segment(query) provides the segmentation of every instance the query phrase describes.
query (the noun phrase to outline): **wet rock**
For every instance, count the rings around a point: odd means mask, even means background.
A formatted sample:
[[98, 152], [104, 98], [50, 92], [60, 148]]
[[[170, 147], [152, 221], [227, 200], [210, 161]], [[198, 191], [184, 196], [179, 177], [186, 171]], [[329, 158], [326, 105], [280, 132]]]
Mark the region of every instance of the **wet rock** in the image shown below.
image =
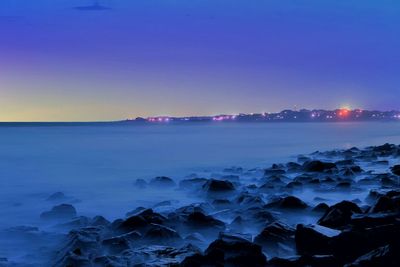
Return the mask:
[[397, 152], [397, 147], [395, 145], [386, 143], [386, 144], [379, 146], [373, 147], [373, 151], [377, 153], [380, 156], [389, 156]]
[[264, 208], [258, 207], [251, 207], [247, 209], [245, 209], [242, 213], [242, 217], [245, 216], [250, 219], [250, 222], [264, 226], [277, 220], [275, 216]]
[[324, 162], [317, 160], [313, 160], [315, 161], [308, 161], [303, 164], [303, 169], [308, 172], [322, 172], [334, 169], [337, 169], [336, 164], [328, 162]]
[[179, 266], [182, 261], [186, 258], [193, 255], [200, 253], [200, 250], [196, 247], [190, 244], [189, 244], [179, 248], [168, 246], [152, 245], [148, 246], [144, 246], [125, 252], [124, 256], [129, 259], [129, 264], [125, 266], [147, 266], [151, 267], [166, 266]]
[[102, 216], [96, 216], [91, 220], [90, 225], [93, 226], [109, 226], [110, 224], [110, 222]]
[[374, 213], [381, 212], [391, 212], [395, 211], [400, 210], [400, 201], [397, 201], [397, 203], [393, 200], [387, 196], [381, 196], [372, 208], [370, 212]]
[[374, 214], [368, 213], [370, 214], [356, 214], [352, 215], [351, 220], [351, 225], [353, 225], [357, 227], [367, 228], [374, 227], [382, 225], [395, 224], [400, 218], [400, 214], [396, 213], [372, 213]]
[[44, 212], [39, 216], [43, 219], [57, 220], [58, 219], [70, 219], [76, 216], [77, 214], [76, 210], [72, 205], [68, 204], [62, 204], [60, 205], [54, 206], [50, 211]]
[[309, 206], [307, 204], [298, 198], [293, 196], [287, 196], [289, 197], [284, 197], [278, 200], [267, 204], [266, 207], [272, 208], [287, 209], [305, 209]]
[[248, 192], [242, 192], [235, 200], [236, 203], [240, 205], [249, 206], [262, 206], [264, 203], [261, 196], [255, 195]]
[[77, 230], [71, 231], [68, 235], [68, 240], [65, 245], [65, 246], [61, 248], [57, 254], [54, 266], [91, 266], [90, 258], [101, 253], [101, 247], [99, 242], [102, 237], [102, 231], [104, 230], [96, 227], [88, 227]]
[[140, 239], [142, 236], [139, 232], [135, 231], [132, 231], [132, 232], [122, 235], [106, 239], [102, 241], [102, 245], [104, 250], [109, 254], [114, 255], [119, 254], [124, 251], [131, 248], [132, 245], [133, 247], [133, 242]]
[[145, 233], [144, 238], [148, 239], [149, 240], [153, 240], [157, 241], [158, 244], [168, 242], [174, 242], [180, 240], [181, 238], [177, 232], [173, 229], [162, 225], [155, 224], [151, 224], [149, 230]]
[[150, 224], [160, 224], [160, 225], [164, 224], [167, 220], [167, 218], [160, 214], [156, 213], [151, 209], [146, 209], [138, 214], [130, 217], [125, 220], [122, 221], [114, 226], [115, 227], [117, 231], [125, 233], [130, 232], [137, 230], [142, 230], [150, 226]]
[[319, 218], [318, 224], [324, 226], [331, 228], [338, 229], [342, 228], [349, 224], [351, 220], [351, 216], [355, 213], [360, 213], [361, 215], [362, 211], [356, 204], [349, 201], [343, 201], [330, 207], [320, 219]]
[[386, 245], [373, 250], [368, 253], [363, 255], [358, 258], [352, 263], [345, 265], [345, 267], [373, 267], [377, 266], [394, 267], [398, 267], [400, 260], [400, 254], [398, 253], [400, 248], [399, 246], [391, 245]]
[[135, 215], [147, 209], [143, 207], [137, 207], [137, 208], [131, 211], [127, 212], [125, 216], [128, 217]]
[[319, 203], [319, 204], [315, 206], [312, 210], [312, 211], [317, 212], [326, 212], [329, 208], [329, 206], [325, 203]]
[[208, 192], [224, 192], [231, 191], [235, 190], [235, 188], [231, 181], [223, 180], [210, 179], [203, 185], [203, 189]]
[[266, 247], [266, 251], [270, 254], [280, 255], [285, 254], [293, 254], [294, 244], [294, 237], [295, 229], [281, 222], [274, 222], [263, 229], [261, 233], [254, 238], [254, 243], [258, 244], [264, 247]]
[[392, 173], [398, 176], [400, 176], [400, 165], [396, 165], [391, 168]]
[[188, 257], [182, 262], [181, 266], [230, 266], [245, 267], [252, 266], [257, 267], [265, 266], [266, 262], [266, 258], [261, 249], [261, 246], [255, 244], [243, 238], [236, 236], [229, 236], [225, 234], [210, 244], [203, 255], [198, 254]]
[[333, 250], [331, 243], [331, 238], [340, 234], [340, 231], [335, 230], [325, 227], [318, 225], [311, 225], [305, 226], [302, 224], [298, 224], [296, 228], [295, 237], [297, 252], [301, 255], [328, 255], [332, 254]]
[[289, 162], [286, 164], [286, 168], [287, 168], [289, 172], [297, 172], [302, 170], [302, 165], [299, 164], [295, 162]]
[[343, 266], [338, 261], [333, 255], [316, 255], [312, 256], [304, 255], [302, 256], [295, 256], [288, 258], [273, 258], [268, 262], [267, 267], [322, 267], [339, 267]]
[[276, 164], [273, 164], [272, 167], [268, 168], [264, 170], [264, 176], [277, 175], [281, 175], [286, 173], [286, 172], [283, 168], [283, 166], [280, 166]]
[[225, 224], [223, 222], [201, 212], [194, 212], [190, 214], [189, 214], [187, 218], [185, 223], [189, 226], [195, 228], [212, 228], [223, 229], [225, 228]]
[[177, 185], [175, 183], [171, 178], [163, 176], [159, 176], [152, 179], [149, 183], [149, 185], [159, 187], [173, 187]]

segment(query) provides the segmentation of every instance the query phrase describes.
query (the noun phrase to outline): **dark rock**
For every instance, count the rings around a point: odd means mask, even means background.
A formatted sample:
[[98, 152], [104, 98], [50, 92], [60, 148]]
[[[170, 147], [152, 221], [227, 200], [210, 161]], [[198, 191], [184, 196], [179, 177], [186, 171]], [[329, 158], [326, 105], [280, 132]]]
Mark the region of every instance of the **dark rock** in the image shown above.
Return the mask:
[[229, 181], [225, 180], [220, 180], [210, 179], [203, 185], [203, 189], [208, 192], [223, 192], [236, 190], [233, 184]]
[[326, 212], [329, 208], [329, 206], [325, 203], [319, 203], [319, 204], [315, 206], [312, 210], [312, 211], [317, 212]]
[[316, 255], [312, 256], [305, 255], [301, 256], [295, 256], [288, 258], [273, 258], [268, 262], [267, 267], [339, 267], [343, 266], [338, 261], [333, 255]]
[[200, 250], [196, 247], [190, 244], [188, 244], [178, 249], [178, 248], [167, 246], [154, 245], [138, 247], [124, 253], [124, 256], [129, 259], [129, 264], [124, 266], [152, 266], [156, 267], [161, 266], [180, 266], [180, 263], [186, 258], [200, 253]]
[[137, 208], [131, 211], [127, 212], [125, 216], [128, 217], [139, 214], [141, 212], [147, 209], [143, 207], [137, 207]]
[[53, 219], [51, 220], [58, 219], [69, 219], [75, 217], [77, 214], [76, 210], [72, 205], [68, 204], [63, 204], [55, 206], [49, 211], [45, 212], [44, 212], [39, 216], [43, 219]]
[[177, 232], [173, 229], [168, 227], [156, 224], [151, 224], [149, 230], [145, 233], [144, 238], [157, 241], [158, 243], [167, 241], [171, 242], [176, 241], [181, 239], [181, 238]]
[[400, 214], [396, 213], [372, 213], [374, 214], [368, 213], [370, 214], [356, 214], [352, 215], [351, 220], [351, 224], [357, 227], [368, 228], [384, 225], [393, 224], [397, 222], [400, 218]]
[[308, 205], [298, 198], [293, 196], [287, 196], [289, 197], [284, 197], [278, 200], [267, 204], [266, 207], [278, 208], [281, 209], [304, 209], [308, 207]]
[[333, 169], [337, 169], [336, 164], [327, 162], [323, 162], [318, 160], [313, 160], [315, 161], [309, 161], [304, 163], [303, 165], [303, 169], [308, 172], [322, 172]]
[[343, 201], [330, 207], [320, 219], [319, 218], [318, 224], [327, 227], [336, 229], [340, 229], [344, 227], [351, 222], [351, 216], [355, 213], [360, 213], [361, 215], [362, 211], [356, 204], [349, 201]]
[[106, 239], [102, 241], [102, 245], [106, 252], [113, 255], [118, 254], [126, 250], [131, 248], [132, 245], [133, 247], [133, 242], [140, 239], [142, 237], [140, 233], [136, 231], [132, 231], [132, 232], [122, 235]]
[[392, 173], [398, 176], [400, 176], [400, 165], [396, 165], [391, 168]]
[[130, 232], [137, 230], [141, 230], [150, 226], [150, 224], [160, 224], [162, 225], [165, 221], [166, 223], [167, 218], [157, 213], [156, 213], [151, 209], [146, 209], [138, 214], [130, 217], [114, 226], [115, 227], [117, 231], [125, 233]]
[[197, 228], [216, 228], [223, 229], [225, 228], [225, 224], [221, 221], [216, 219], [211, 216], [205, 215], [204, 213], [200, 212], [193, 212], [187, 217], [186, 224], [192, 227]]
[[263, 229], [261, 233], [254, 238], [254, 243], [261, 245], [266, 248], [269, 254], [276, 254], [280, 255], [285, 254], [292, 254], [294, 247], [294, 237], [295, 229], [283, 223], [279, 222], [274, 222]]
[[398, 210], [400, 210], [400, 206], [395, 204], [397, 203], [396, 202], [390, 198], [386, 196], [381, 196], [374, 205], [371, 210], [372, 213], [381, 212], [390, 212]]
[[57, 254], [54, 266], [91, 266], [90, 257], [101, 253], [101, 246], [99, 242], [102, 237], [102, 229], [95, 227], [87, 227], [76, 230], [71, 231], [68, 235], [68, 240], [65, 245], [65, 246], [61, 248]]
[[356, 259], [353, 263], [345, 265], [345, 267], [374, 267], [378, 266], [391, 267], [397, 267], [400, 261], [399, 246], [391, 245], [386, 245], [373, 250], [368, 253], [363, 255]]
[[236, 236], [229, 236], [225, 234], [210, 244], [206, 250], [204, 255], [198, 254], [187, 258], [182, 262], [181, 266], [229, 266], [246, 267], [251, 266], [258, 267], [265, 266], [266, 262], [266, 258], [261, 249], [261, 246], [255, 244], [243, 238]]
[[175, 182], [172, 179], [168, 177], [162, 176], [161, 176], [153, 178], [150, 182], [149, 185], [159, 187], [172, 187], [176, 186]]
[[287, 168], [289, 172], [296, 172], [301, 170], [302, 169], [302, 165], [299, 164], [295, 162], [288, 162], [286, 165]]
[[90, 225], [93, 226], [109, 226], [110, 224], [110, 222], [102, 216], [96, 216], [91, 220]]
[[265, 203], [264, 202], [260, 196], [248, 193], [249, 192], [242, 192], [235, 200], [236, 203], [241, 205], [248, 206], [261, 206]]
[[317, 225], [313, 225], [305, 226], [299, 223], [296, 228], [295, 237], [297, 252], [301, 255], [328, 255], [332, 254], [333, 250], [331, 243], [331, 238], [340, 234], [340, 231], [335, 230]]

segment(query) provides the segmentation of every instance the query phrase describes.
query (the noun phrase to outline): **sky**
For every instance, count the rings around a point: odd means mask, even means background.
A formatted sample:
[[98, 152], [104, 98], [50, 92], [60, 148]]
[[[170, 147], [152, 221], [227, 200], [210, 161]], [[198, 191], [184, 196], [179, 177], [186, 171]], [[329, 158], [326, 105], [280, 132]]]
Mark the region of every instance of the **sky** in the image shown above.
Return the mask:
[[344, 106], [356, 108], [388, 110], [400, 108], [400, 1], [390, 0], [190, 0], [100, 0], [100, 5], [109, 9], [84, 8], [93, 5], [94, 0], [0, 0], [0, 121], [84, 121], [115, 120], [141, 116], [171, 115], [175, 116], [273, 112], [288, 108], [321, 108], [332, 109]]

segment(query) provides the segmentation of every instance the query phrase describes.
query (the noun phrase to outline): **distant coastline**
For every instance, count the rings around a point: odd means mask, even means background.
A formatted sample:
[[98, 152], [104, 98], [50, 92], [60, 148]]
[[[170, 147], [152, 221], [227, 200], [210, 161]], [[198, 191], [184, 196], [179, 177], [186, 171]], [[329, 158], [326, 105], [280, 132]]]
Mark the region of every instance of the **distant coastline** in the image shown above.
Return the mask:
[[400, 111], [393, 110], [391, 111], [376, 111], [356, 109], [352, 110], [343, 108], [344, 109], [328, 110], [316, 109], [314, 110], [302, 109], [298, 111], [296, 110], [286, 110], [276, 113], [256, 113], [231, 115], [223, 114], [212, 116], [197, 116], [181, 117], [161, 116], [142, 118], [141, 116], [134, 119], [128, 119], [125, 121], [138, 122], [160, 123], [177, 122], [328, 122], [377, 121], [400, 121]]
[[242, 122], [273, 123], [280, 122], [295, 122], [299, 123], [314, 122], [327, 122], [331, 123], [344, 122], [393, 121], [400, 121], [400, 111], [396, 110], [388, 111], [377, 111], [356, 109], [352, 110], [348, 109], [324, 110], [321, 109], [315, 110], [300, 109], [302, 110], [285, 110], [275, 113], [223, 114], [211, 116], [185, 116], [181, 117], [169, 116], [139, 117], [122, 120], [108, 121], [79, 121], [31, 122], [0, 122], [0, 126], [4, 127], [11, 126], [9, 127], [49, 126], [75, 126], [114, 125], [123, 123], [152, 124], [179, 123], [194, 123], [203, 122], [215, 123], [225, 122], [223, 123]]

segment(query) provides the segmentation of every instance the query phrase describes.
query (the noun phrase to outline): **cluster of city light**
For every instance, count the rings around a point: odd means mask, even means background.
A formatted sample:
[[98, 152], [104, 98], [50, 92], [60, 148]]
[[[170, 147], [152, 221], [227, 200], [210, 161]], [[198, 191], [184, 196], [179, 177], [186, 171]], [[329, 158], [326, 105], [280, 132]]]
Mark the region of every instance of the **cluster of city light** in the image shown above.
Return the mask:
[[219, 121], [234, 120], [236, 119], [236, 115], [227, 115], [223, 116], [215, 116], [211, 119], [214, 121]]
[[170, 118], [168, 117], [153, 117], [146, 119], [150, 122], [169, 122], [170, 120]]

